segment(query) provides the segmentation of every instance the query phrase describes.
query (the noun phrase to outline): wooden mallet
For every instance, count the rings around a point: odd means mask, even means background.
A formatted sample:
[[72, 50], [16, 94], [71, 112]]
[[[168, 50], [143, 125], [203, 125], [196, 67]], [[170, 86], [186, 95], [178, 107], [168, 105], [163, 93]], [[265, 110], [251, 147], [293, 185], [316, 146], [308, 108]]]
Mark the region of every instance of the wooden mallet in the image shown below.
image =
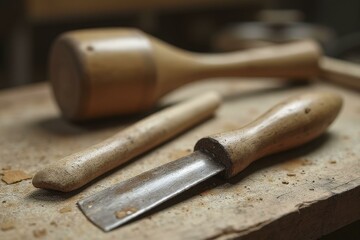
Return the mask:
[[306, 41], [224, 54], [202, 54], [189, 52], [176, 48], [135, 29], [111, 28], [107, 29], [82, 30], [65, 33], [54, 42], [50, 57], [50, 76], [56, 100], [64, 116], [72, 120], [82, 120], [113, 115], [137, 113], [151, 108], [165, 94], [187, 83], [198, 80], [216, 77], [276, 77], [296, 79], [309, 77], [317, 75], [319, 70], [318, 64], [321, 53], [320, 47], [314, 41]]

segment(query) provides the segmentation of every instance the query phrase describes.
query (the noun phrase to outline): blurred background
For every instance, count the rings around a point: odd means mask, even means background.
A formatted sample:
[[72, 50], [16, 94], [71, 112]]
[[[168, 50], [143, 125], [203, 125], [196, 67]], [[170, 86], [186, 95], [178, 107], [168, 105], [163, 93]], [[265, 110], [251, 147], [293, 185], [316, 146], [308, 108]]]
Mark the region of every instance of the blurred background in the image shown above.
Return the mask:
[[[324, 49], [326, 55], [354, 62], [360, 63], [360, 0], [341, 1], [337, 0], [193, 0], [189, 1], [183, 0], [63, 0], [56, 1], [36, 0], [0, 0], [0, 89], [8, 88], [47, 80], [47, 61], [51, 43], [61, 33], [69, 30], [100, 27], [134, 27], [181, 48], [199, 52], [220, 52], [257, 47], [307, 38], [313, 38], [320, 42]], [[357, 222], [341, 229], [322, 239], [354, 239], [359, 236], [360, 222]]]
[[135, 27], [174, 45], [189, 50], [201, 52], [218, 52], [249, 48], [310, 37], [316, 39], [322, 44], [327, 55], [356, 62], [360, 62], [360, 0], [339, 1], [335, 0], [314, 0], [310, 1], [290, 0], [196, 0], [189, 1], [179, 0], [133, 0], [129, 1], [109, 0], [68, 0], [54, 1], [32, 0], [0, 0], [0, 88], [7, 88], [47, 80], [47, 60], [52, 41], [62, 32], [75, 29], [101, 27]]

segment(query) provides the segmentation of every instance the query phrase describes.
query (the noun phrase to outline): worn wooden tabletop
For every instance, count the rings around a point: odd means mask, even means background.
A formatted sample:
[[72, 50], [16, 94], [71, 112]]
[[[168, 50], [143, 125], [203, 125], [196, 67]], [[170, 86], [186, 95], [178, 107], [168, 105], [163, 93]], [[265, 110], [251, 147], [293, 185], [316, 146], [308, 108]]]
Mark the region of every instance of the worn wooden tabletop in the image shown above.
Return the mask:
[[[164, 103], [173, 103], [203, 91], [213, 89], [217, 90], [225, 96], [224, 104], [214, 117], [129, 163], [94, 181], [78, 191], [67, 194], [35, 189], [29, 179], [11, 185], [0, 181], [0, 239], [147, 239], [226, 239], [238, 237], [260, 239], [282, 238], [289, 239], [315, 238], [335, 230], [360, 218], [360, 94], [331, 85], [319, 83], [293, 87], [269, 79], [248, 81], [236, 79], [226, 81], [218, 80], [195, 83], [178, 90], [164, 99]], [[203, 136], [240, 127], [285, 97], [314, 89], [322, 89], [338, 92], [344, 97], [345, 103], [340, 116], [325, 135], [303, 147], [263, 159], [253, 164], [241, 174], [228, 180], [215, 177], [158, 208], [148, 215], [109, 233], [104, 233], [88, 221], [76, 206], [76, 202], [80, 199], [116, 183], [189, 153], [197, 139]], [[31, 175], [47, 164], [104, 139], [142, 117], [141, 116], [121, 117], [81, 124], [70, 123], [62, 119], [52, 99], [48, 85], [41, 84], [0, 92], [0, 171], [21, 170]]]

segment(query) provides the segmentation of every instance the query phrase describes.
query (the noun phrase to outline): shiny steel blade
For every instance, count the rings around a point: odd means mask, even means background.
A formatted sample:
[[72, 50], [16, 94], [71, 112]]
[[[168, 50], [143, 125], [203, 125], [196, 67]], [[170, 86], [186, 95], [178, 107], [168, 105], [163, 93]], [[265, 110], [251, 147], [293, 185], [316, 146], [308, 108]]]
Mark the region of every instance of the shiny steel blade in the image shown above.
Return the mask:
[[84, 199], [78, 202], [80, 208], [90, 221], [105, 231], [109, 231], [123, 224], [175, 196], [225, 169], [223, 165], [215, 161], [210, 157], [199, 151], [195, 152], [187, 156], [166, 164], [108, 188]]

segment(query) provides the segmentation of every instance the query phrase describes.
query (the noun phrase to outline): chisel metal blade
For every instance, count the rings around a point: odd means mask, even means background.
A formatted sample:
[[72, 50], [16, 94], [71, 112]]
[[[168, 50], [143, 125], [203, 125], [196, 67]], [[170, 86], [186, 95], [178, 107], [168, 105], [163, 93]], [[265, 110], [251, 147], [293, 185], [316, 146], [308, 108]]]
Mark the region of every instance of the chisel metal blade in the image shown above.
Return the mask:
[[80, 208], [90, 221], [105, 231], [109, 231], [129, 221], [190, 188], [218, 173], [226, 169], [222, 164], [214, 160], [209, 156], [199, 151], [196, 151], [187, 156], [161, 166], [152, 170], [143, 173], [135, 177], [115, 185], [86, 198], [77, 203]]

